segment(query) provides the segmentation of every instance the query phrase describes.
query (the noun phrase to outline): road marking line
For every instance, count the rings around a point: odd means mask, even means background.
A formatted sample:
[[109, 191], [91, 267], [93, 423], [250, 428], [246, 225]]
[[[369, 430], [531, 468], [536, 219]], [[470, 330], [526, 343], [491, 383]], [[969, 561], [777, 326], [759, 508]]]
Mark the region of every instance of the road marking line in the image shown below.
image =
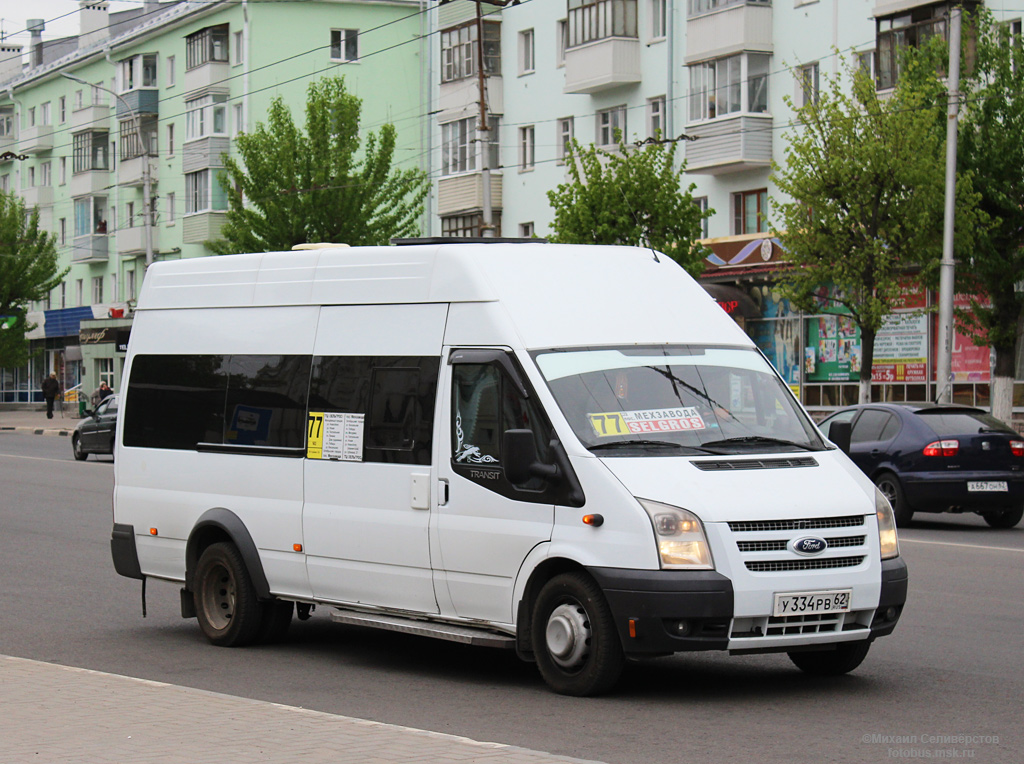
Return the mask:
[[[0, 453], [0, 457], [5, 457], [19, 459], [43, 461], [51, 461], [66, 464], [77, 460], [66, 460], [43, 457], [36, 457], [21, 455], [8, 454]], [[103, 463], [102, 461], [97, 463]], [[113, 462], [109, 463], [113, 465]]]
[[984, 545], [955, 543], [951, 542], [928, 541], [916, 539], [900, 538], [898, 543], [916, 543], [932, 545], [938, 545], [980, 549], [1019, 553], [1024, 553], [1024, 549], [1020, 549], [990, 546]]

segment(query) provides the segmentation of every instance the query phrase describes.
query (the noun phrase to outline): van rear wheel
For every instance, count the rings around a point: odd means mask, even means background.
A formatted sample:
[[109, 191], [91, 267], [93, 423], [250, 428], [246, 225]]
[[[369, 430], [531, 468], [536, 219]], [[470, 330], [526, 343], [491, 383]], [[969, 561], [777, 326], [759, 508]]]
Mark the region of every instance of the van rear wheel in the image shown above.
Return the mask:
[[857, 668], [866, 657], [870, 647], [870, 641], [864, 641], [841, 643], [833, 650], [802, 652], [791, 652], [787, 654], [792, 662], [805, 673], [816, 676], [836, 676], [845, 674]]
[[597, 584], [585, 573], [575, 572], [556, 576], [543, 587], [535, 603], [531, 627], [533, 648], [540, 673], [549, 686], [560, 694], [579, 696], [597, 695], [610, 690], [618, 680], [624, 664], [623, 652], [610, 610]]
[[254, 642], [259, 636], [264, 611], [240, 553], [233, 544], [221, 542], [210, 545], [202, 554], [197, 565], [193, 581], [193, 595], [198, 620], [203, 633], [212, 644], [220, 646], [241, 646]]

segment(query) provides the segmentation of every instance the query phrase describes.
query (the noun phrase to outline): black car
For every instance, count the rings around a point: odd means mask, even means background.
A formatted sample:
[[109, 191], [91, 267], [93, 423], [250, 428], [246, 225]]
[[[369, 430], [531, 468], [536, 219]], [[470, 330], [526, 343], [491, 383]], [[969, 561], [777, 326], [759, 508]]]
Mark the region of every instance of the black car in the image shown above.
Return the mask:
[[1007, 425], [980, 409], [973, 407], [910, 403], [906, 404], [864, 404], [841, 409], [818, 425], [827, 436], [834, 422], [852, 422], [850, 457], [866, 475], [872, 479], [891, 504], [898, 524], [907, 525], [915, 512], [973, 512], [982, 516], [991, 527], [1010, 528], [1018, 524], [1024, 514], [1024, 438]]
[[88, 412], [86, 417], [77, 425], [72, 437], [72, 446], [74, 455], [77, 460], [85, 460], [90, 453], [99, 454], [113, 454], [118, 410], [118, 396], [110, 395], [100, 403], [94, 411]]

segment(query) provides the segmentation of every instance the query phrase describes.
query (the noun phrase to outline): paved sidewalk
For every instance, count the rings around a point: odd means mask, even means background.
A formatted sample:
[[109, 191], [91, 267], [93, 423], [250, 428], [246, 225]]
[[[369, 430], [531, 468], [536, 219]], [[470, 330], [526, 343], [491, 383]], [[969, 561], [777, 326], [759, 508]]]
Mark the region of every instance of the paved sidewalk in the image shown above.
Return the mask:
[[321, 764], [389, 764], [420, 762], [424, 764], [587, 764], [581, 760], [504, 745], [341, 716], [166, 684], [14, 657], [0, 656], [0, 761], [4, 764], [81, 762], [85, 764], [160, 762], [235, 764], [262, 762]]
[[62, 418], [60, 411], [54, 411], [54, 419], [47, 419], [44, 408], [36, 411], [24, 410], [11, 410], [0, 406], [0, 431], [13, 431], [38, 434], [68, 436], [82, 419], [72, 418], [69, 413], [65, 412]]

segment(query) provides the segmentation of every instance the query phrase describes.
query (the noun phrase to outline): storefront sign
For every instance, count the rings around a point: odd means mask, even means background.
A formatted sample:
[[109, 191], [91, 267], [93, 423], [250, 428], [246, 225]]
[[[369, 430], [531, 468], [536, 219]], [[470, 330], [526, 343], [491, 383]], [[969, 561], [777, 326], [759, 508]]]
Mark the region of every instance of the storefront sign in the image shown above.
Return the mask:
[[114, 330], [108, 327], [98, 329], [80, 329], [79, 334], [79, 338], [80, 344], [84, 345], [105, 343], [114, 341]]
[[878, 383], [925, 382], [927, 377], [927, 317], [924, 313], [909, 312], [890, 314], [883, 319], [883, 325], [876, 336], [874, 348], [874, 360], [872, 366], [872, 381]]

